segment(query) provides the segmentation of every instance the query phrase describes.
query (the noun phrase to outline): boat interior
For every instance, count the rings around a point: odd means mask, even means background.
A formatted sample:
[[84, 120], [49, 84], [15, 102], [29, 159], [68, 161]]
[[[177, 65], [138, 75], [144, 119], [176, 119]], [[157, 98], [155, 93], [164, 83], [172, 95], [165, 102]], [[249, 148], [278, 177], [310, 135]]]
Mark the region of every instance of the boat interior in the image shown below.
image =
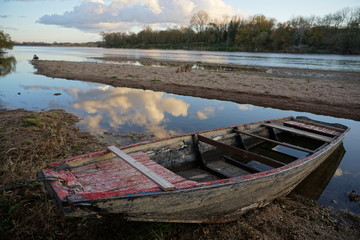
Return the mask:
[[172, 169], [175, 173], [189, 180], [200, 182], [204, 182], [257, 173], [286, 165], [300, 158], [305, 157], [314, 153], [327, 145], [346, 130], [340, 125], [332, 126], [319, 122], [311, 121], [305, 118], [298, 118], [289, 120], [279, 123], [272, 123], [270, 122], [258, 125], [255, 129], [246, 130], [246, 126], [241, 130], [238, 128], [234, 128], [224, 137], [220, 141], [198, 134], [193, 135], [194, 150], [196, 154], [196, 161], [176, 169]]

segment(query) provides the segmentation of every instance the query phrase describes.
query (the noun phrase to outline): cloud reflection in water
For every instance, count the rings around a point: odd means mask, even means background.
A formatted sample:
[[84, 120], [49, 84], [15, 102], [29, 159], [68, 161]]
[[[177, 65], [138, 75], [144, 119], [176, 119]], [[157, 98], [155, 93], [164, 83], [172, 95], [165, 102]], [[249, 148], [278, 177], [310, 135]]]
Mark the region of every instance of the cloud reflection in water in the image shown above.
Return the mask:
[[[176, 117], [182, 116], [185, 117], [188, 115], [189, 104], [182, 100], [171, 97], [166, 97], [164, 93], [145, 90], [122, 88], [114, 88], [107, 86], [102, 86], [97, 88], [85, 91], [77, 88], [70, 88], [66, 90], [67, 94], [78, 100], [71, 105], [76, 109], [84, 111], [89, 114], [84, 118], [80, 124], [87, 130], [99, 134], [110, 129], [112, 132], [119, 133], [123, 125], [134, 127], [141, 128], [152, 133], [157, 137], [164, 137], [177, 133], [172, 130], [167, 130], [164, 124], [167, 121], [166, 114]], [[103, 125], [109, 125], [106, 127]]]

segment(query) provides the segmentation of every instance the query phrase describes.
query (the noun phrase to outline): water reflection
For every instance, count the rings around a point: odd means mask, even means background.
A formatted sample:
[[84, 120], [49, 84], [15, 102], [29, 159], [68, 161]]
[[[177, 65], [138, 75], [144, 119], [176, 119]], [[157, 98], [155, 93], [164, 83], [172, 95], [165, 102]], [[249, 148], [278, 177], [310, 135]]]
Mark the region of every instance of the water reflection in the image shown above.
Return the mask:
[[7, 57], [0, 55], [0, 76], [2, 77], [14, 71], [15, 71], [16, 67], [16, 58], [13, 56]]
[[81, 123], [86, 130], [97, 133], [102, 133], [107, 131], [114, 132], [119, 132], [119, 128], [135, 129], [146, 128], [144, 130], [150, 132], [157, 137], [164, 137], [177, 133], [173, 130], [167, 130], [164, 124], [168, 120], [166, 116], [168, 115], [176, 117], [182, 116], [186, 117], [188, 114], [189, 104], [182, 100], [166, 96], [165, 93], [125, 88], [112, 88], [107, 86], [103, 86], [89, 91], [85, 91], [77, 88], [70, 88], [65, 91], [74, 98], [79, 100], [72, 104], [73, 108], [86, 112], [87, 116], [83, 119]]
[[333, 176], [338, 176], [342, 175], [342, 170], [338, 167], [343, 158], [345, 154], [345, 149], [342, 143], [319, 167], [306, 178], [294, 189], [292, 193], [298, 194], [313, 200], [318, 200], [325, 189], [329, 183]]
[[211, 116], [213, 116], [215, 111], [215, 108], [211, 106], [207, 107], [206, 107], [202, 109], [197, 112], [197, 117], [202, 120], [204, 120], [210, 117]]

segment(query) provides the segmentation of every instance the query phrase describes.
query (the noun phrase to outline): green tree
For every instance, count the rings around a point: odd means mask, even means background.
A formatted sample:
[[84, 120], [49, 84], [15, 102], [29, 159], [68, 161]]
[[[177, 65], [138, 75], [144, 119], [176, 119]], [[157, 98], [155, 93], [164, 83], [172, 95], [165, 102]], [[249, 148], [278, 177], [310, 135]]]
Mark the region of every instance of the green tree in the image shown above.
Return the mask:
[[263, 15], [256, 15], [249, 18], [249, 20], [241, 22], [240, 23], [238, 31], [235, 37], [235, 41], [240, 45], [246, 50], [255, 51], [260, 51], [269, 49], [270, 44], [272, 39], [270, 39], [272, 30], [275, 24], [275, 19], [268, 19]]
[[10, 35], [6, 33], [4, 33], [1, 29], [0, 32], [0, 51], [2, 51], [4, 49], [10, 49], [10, 51], [13, 47], [14, 43], [11, 39]]

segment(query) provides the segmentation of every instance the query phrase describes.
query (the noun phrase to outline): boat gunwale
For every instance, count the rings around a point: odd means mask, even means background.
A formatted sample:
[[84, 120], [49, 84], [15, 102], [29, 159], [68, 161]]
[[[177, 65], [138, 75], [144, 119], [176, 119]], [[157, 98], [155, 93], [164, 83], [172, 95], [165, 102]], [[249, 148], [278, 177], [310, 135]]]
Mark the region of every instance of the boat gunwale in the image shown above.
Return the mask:
[[[294, 168], [309, 162], [313, 159], [316, 159], [327, 152], [331, 148], [343, 141], [345, 134], [350, 131], [349, 127], [344, 126], [345, 128], [341, 135], [334, 137], [333, 141], [321, 147], [314, 153], [300, 158], [295, 161], [280, 167], [264, 171], [225, 179], [221, 179], [205, 182], [200, 182], [194, 186], [183, 188], [177, 188], [172, 191], [165, 191], [157, 187], [150, 188], [143, 191], [142, 190], [134, 191], [134, 189], [103, 192], [96, 192], [78, 193], [68, 196], [62, 200], [57, 197], [56, 191], [54, 188], [55, 195], [59, 201], [64, 203], [79, 204], [82, 202], [99, 202], [120, 199], [125, 199], [141, 197], [154, 195], [171, 194], [187, 191], [194, 191], [202, 189], [215, 188], [251, 181], [258, 179], [270, 177], [276, 174], [281, 174]], [[189, 136], [208, 132], [233, 128], [234, 126], [229, 127], [219, 128], [174, 136], [166, 138], [142, 142], [137, 143], [121, 147], [120, 149], [127, 149], [143, 145]], [[102, 151], [81, 155], [63, 160], [59, 162], [50, 163], [47, 167], [54, 167], [59, 166], [68, 162], [83, 158], [97, 157], [111, 152], [108, 150], [102, 150]], [[236, 125], [239, 126], [261, 124], [268, 121], [266, 121], [261, 121], [252, 123]], [[291, 117], [286, 117], [282, 118], [267, 120], [269, 121], [277, 121], [286, 119]], [[89, 195], [100, 195], [95, 197]]]
[[[165, 141], [178, 138], [186, 137], [191, 135], [204, 133], [234, 128], [237, 127], [248, 125], [254, 125], [264, 123], [268, 121], [280, 121], [289, 118], [294, 118], [291, 116], [287, 116], [289, 117], [285, 117], [274, 119], [264, 121], [260, 121], [242, 124], [231, 126], [224, 127], [205, 130], [189, 133], [187, 133], [171, 136], [164, 138], [157, 139], [145, 141], [140, 142], [119, 147], [119, 149], [124, 150], [132, 148], [139, 146]], [[84, 154], [58, 161], [47, 164], [47, 167], [55, 167], [66, 163], [69, 162], [84, 158], [100, 156], [111, 152], [107, 149], [96, 152]]]

